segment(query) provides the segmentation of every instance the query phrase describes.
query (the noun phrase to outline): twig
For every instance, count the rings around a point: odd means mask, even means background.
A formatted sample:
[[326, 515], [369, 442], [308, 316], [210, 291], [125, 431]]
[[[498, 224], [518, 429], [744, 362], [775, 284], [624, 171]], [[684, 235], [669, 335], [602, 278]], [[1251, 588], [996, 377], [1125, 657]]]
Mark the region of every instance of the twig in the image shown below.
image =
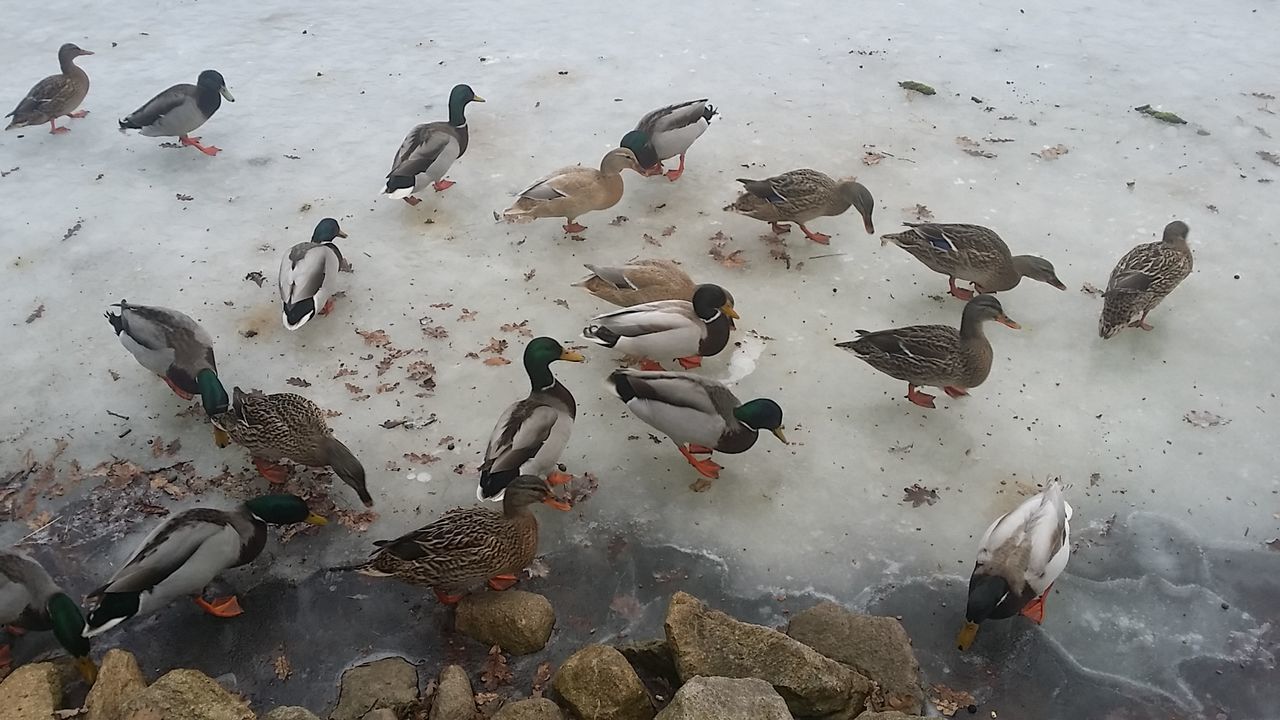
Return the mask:
[[811, 256], [807, 259], [818, 259], [844, 255], [847, 253], [841, 252], [836, 253], [832, 253], [814, 256]]
[[118, 439], [124, 438], [125, 437], [132, 432], [132, 428], [128, 428], [118, 435]]
[[106, 413], [109, 415], [126, 421], [130, 419], [128, 416], [122, 415], [114, 412], [110, 410], [106, 410]]
[[61, 516], [59, 516], [52, 519], [44, 525], [25, 536], [19, 540], [14, 544], [20, 544], [28, 539], [44, 530], [59, 520]]

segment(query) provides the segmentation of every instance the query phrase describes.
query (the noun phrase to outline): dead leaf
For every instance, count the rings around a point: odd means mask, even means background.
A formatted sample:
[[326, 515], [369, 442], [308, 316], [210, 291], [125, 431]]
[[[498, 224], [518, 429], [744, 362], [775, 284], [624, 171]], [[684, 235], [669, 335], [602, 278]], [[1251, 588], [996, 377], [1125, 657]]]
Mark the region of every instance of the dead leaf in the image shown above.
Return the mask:
[[469, 309], [465, 307], [461, 309], [461, 314], [458, 319], [459, 322], [466, 321], [474, 321], [476, 316], [478, 315], [478, 311]]
[[1054, 146], [1044, 148], [1037, 153], [1032, 153], [1046, 160], [1053, 160], [1068, 153], [1069, 149], [1064, 144], [1058, 144]]
[[30, 324], [43, 316], [45, 309], [45, 304], [41, 304], [31, 312], [27, 317], [25, 321], [26, 324]]
[[917, 508], [924, 504], [931, 506], [937, 502], [939, 498], [937, 491], [923, 486], [918, 483], [916, 483], [911, 486], [903, 489], [904, 493], [903, 503], [910, 502], [913, 508]]
[[303, 388], [310, 387], [311, 383], [306, 380], [299, 377], [290, 377], [286, 379], [286, 384], [296, 387]]
[[574, 477], [569, 485], [568, 492], [570, 504], [574, 506], [591, 498], [597, 491], [599, 487], [598, 477], [593, 473], [588, 471]]
[[398, 381], [393, 383], [380, 383], [375, 388], [375, 394], [382, 394], [393, 391], [398, 388], [400, 383]]
[[284, 646], [282, 644], [278, 649], [273, 663], [274, 673], [277, 679], [282, 681], [286, 680], [291, 676], [292, 672], [291, 664], [285, 652]]
[[627, 216], [620, 215], [615, 217], [615, 218], [608, 223], [612, 226], [619, 226], [629, 220]]
[[964, 152], [972, 156], [986, 158], [988, 159], [998, 157], [995, 153], [979, 149], [963, 148]]
[[647, 233], [642, 234], [642, 238], [646, 244], [657, 246], [661, 248], [662, 244], [658, 239]]
[[121, 375], [112, 369], [108, 369], [108, 372], [113, 381], [117, 381], [120, 379]]
[[258, 287], [262, 287], [266, 279], [263, 273], [260, 271], [255, 270], [250, 272], [245, 275], [244, 280], [254, 282]]
[[980, 147], [980, 144], [967, 136], [958, 136], [955, 141], [959, 145], [964, 148], [976, 148]]
[[912, 207], [906, 208], [903, 210], [918, 221], [927, 222], [934, 219], [933, 213], [925, 205], [917, 204]]
[[1208, 411], [1198, 410], [1185, 412], [1183, 420], [1196, 427], [1203, 428], [1214, 427], [1229, 424], [1231, 420]]
[[384, 330], [380, 330], [365, 331], [356, 329], [355, 332], [363, 337], [365, 343], [377, 347], [385, 347], [390, 345], [391, 341]]
[[72, 227], [65, 231], [62, 241], [65, 241], [78, 233], [83, 228], [83, 220], [78, 220]]
[[669, 226], [663, 229], [661, 233], [661, 237], [669, 237], [675, 233], [677, 228], [673, 225], [674, 226]]
[[177, 200], [186, 202], [188, 201], [192, 201], [195, 197], [181, 193], [174, 193]]
[[349, 376], [353, 376], [359, 374], [355, 370], [350, 368], [342, 367], [337, 371], [333, 377], [333, 379], [337, 379], [343, 377]]
[[1280, 166], [1280, 155], [1267, 151], [1258, 151], [1257, 154], [1260, 158], [1272, 164]]
[[959, 709], [968, 707], [977, 703], [971, 693], [964, 691], [954, 690], [944, 685], [934, 683], [931, 687], [931, 699], [940, 713], [947, 717], [953, 716]]
[[404, 349], [388, 348], [387, 354], [376, 364], [376, 373], [379, 377], [389, 371], [396, 361], [410, 354], [413, 350]]
[[1105, 292], [1090, 283], [1086, 282], [1081, 286], [1081, 292], [1091, 296], [1098, 297], [1103, 295]]
[[509, 323], [503, 324], [500, 328], [501, 331], [506, 332], [515, 332], [524, 337], [532, 337], [533, 333], [527, 326], [529, 322], [527, 319], [518, 323]]
[[484, 364], [490, 366], [501, 366], [510, 364], [512, 362], [503, 356], [494, 356], [484, 360]]
[[712, 247], [708, 252], [712, 257], [723, 266], [730, 269], [740, 269], [745, 267], [749, 264], [747, 260], [743, 255], [743, 250], [739, 249], [726, 254], [721, 247]]
[[639, 619], [643, 614], [643, 607], [633, 595], [616, 595], [610, 603], [610, 610], [614, 613], [629, 621], [634, 621]]
[[514, 676], [508, 666], [506, 657], [502, 653], [500, 646], [495, 645], [490, 648], [483, 670], [480, 675], [480, 679], [485, 688], [490, 691], [495, 691], [498, 687], [508, 684]]
[[872, 151], [865, 151], [862, 160], [863, 164], [867, 166], [876, 166], [887, 156], [881, 153]]
[[436, 309], [448, 309], [452, 307], [453, 303], [443, 302], [441, 303], [434, 303], [429, 306]]
[[550, 662], [543, 662], [537, 668], [532, 682], [531, 693], [531, 697], [536, 698], [543, 697], [544, 688], [550, 680], [552, 676], [552, 667]]
[[553, 300], [554, 304], [564, 307], [566, 309], [570, 309], [569, 303], [565, 300], [561, 298], [557, 298]]
[[364, 391], [361, 387], [348, 382], [344, 384], [349, 393], [353, 395], [359, 395], [364, 393]]
[[439, 460], [439, 457], [433, 454], [428, 453], [424, 454], [409, 452], [403, 454], [404, 459], [412, 463], [419, 465], [427, 465], [435, 462]]
[[447, 338], [449, 334], [446, 328], [442, 326], [430, 325], [431, 319], [425, 317], [420, 319], [421, 330], [424, 336], [433, 339], [442, 339]]
[[493, 337], [491, 337], [490, 342], [480, 350], [480, 352], [501, 353], [505, 351], [509, 344], [507, 340]]

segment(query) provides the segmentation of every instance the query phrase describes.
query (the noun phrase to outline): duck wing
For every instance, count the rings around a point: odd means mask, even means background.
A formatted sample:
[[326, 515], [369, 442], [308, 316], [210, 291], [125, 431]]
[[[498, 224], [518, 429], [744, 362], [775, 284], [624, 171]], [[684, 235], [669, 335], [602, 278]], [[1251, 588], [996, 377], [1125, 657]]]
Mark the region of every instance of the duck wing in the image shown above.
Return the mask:
[[166, 118], [179, 113], [185, 105], [195, 106], [196, 86], [188, 83], [175, 85], [163, 91], [129, 115], [119, 121], [120, 128], [137, 129], [166, 126]]

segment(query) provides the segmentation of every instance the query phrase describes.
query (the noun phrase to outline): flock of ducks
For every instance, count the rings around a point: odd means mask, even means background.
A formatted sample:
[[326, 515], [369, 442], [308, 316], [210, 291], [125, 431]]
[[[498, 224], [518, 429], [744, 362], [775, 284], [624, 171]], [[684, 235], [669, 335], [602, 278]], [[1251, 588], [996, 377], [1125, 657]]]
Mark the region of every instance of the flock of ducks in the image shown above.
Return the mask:
[[[765, 430], [785, 443], [782, 407], [770, 398], [741, 401], [724, 383], [690, 372], [725, 349], [738, 316], [731, 293], [714, 284], [697, 284], [673, 261], [641, 259], [616, 267], [587, 266], [591, 274], [576, 285], [621, 308], [589, 319], [581, 336], [624, 355], [641, 369], [619, 368], [608, 374], [608, 386], [634, 415], [669, 437], [702, 479], [693, 488], [703, 490], [722, 468], [709, 456], [747, 452]], [[523, 362], [532, 390], [501, 413], [488, 442], [477, 488], [478, 499], [502, 502], [500, 511], [481, 505], [448, 510], [432, 523], [392, 540], [380, 541], [368, 561], [343, 568], [433, 588], [440, 601], [451, 604], [481, 583], [505, 590], [537, 554], [539, 524], [530, 509], [539, 502], [568, 511], [551, 489], [570, 480], [557, 466], [577, 415], [574, 395], [551, 372], [552, 363], [585, 359], [550, 337], [536, 337], [524, 349]], [[31, 630], [51, 630], [91, 682], [95, 674], [88, 639], [186, 596], [212, 615], [229, 618], [242, 613], [235, 596], [206, 600], [203, 592], [222, 571], [251, 562], [263, 551], [269, 525], [325, 522], [294, 494], [268, 494], [229, 509], [197, 508], [178, 513], [156, 527], [112, 577], [89, 595], [85, 613], [32, 559], [16, 550], [0, 551], [0, 622]], [[368, 507], [373, 505], [362, 463], [332, 432], [320, 407], [296, 393], [227, 392], [219, 377], [211, 338], [194, 319], [177, 310], [120, 301], [106, 317], [125, 348], [185, 401], [199, 396], [220, 448], [235, 443], [246, 449], [259, 473], [274, 485], [286, 481], [290, 463], [331, 469]], [[991, 320], [1018, 329], [992, 293], [1010, 291], [1025, 277], [1065, 289], [1049, 260], [1013, 253], [994, 231], [977, 225], [921, 223], [882, 237], [949, 279], [949, 294], [966, 301], [959, 326], [921, 325], [866, 332], [839, 344], [881, 372], [908, 384], [907, 400], [932, 409], [935, 398], [918, 389], [937, 386], [953, 398], [965, 395], [989, 377], [993, 354], [983, 326]], [[1056, 480], [986, 529], [970, 584], [965, 626], [956, 640], [962, 650], [970, 646], [981, 622], [1023, 614], [1040, 622], [1044, 599], [1068, 560], [1070, 509]], [[662, 107], [646, 115], [595, 168], [576, 166], [558, 170], [530, 185], [502, 215], [512, 221], [563, 217], [565, 233], [581, 233], [580, 216], [612, 207], [623, 196], [622, 170], [677, 181], [685, 171], [685, 154], [718, 114], [706, 99]], [[793, 223], [813, 242], [828, 244], [831, 238], [805, 224], [855, 208], [872, 234], [874, 199], [864, 185], [802, 168], [762, 180], [740, 179], [744, 192], [727, 209], [768, 223], [779, 234]], [[1161, 241], [1137, 246], [1123, 257], [1110, 276], [1098, 330], [1104, 339], [1127, 327], [1151, 328], [1145, 318], [1192, 270], [1187, 224], [1175, 220], [1166, 227]], [[449, 120], [415, 126], [396, 152], [382, 192], [416, 206], [428, 185], [439, 193], [454, 184], [444, 177], [469, 146], [465, 107], [483, 100], [464, 84], [449, 93]], [[281, 259], [278, 281], [284, 327], [294, 331], [332, 310], [336, 276], [345, 261], [334, 240], [347, 237], [336, 220], [324, 218], [308, 241], [292, 246]], [[148, 136], [171, 136], [212, 156], [220, 150], [189, 136], [231, 98], [220, 73], [206, 69], [194, 85], [174, 85], [119, 122]], [[48, 124], [59, 135], [58, 117], [79, 117], [90, 81], [73, 60], [91, 53], [69, 43], [58, 52], [62, 72], [39, 82], [12, 112], [11, 128]], [[678, 168], [665, 171], [662, 162], [677, 157]]]

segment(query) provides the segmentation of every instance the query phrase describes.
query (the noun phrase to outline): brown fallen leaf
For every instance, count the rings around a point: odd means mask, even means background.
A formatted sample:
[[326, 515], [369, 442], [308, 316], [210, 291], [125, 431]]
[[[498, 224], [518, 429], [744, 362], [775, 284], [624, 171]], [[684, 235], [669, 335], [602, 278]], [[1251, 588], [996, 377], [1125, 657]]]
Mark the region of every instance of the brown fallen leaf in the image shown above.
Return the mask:
[[536, 273], [536, 269], [530, 269], [524, 273], [524, 280], [527, 282], [531, 280], [535, 277]]
[[518, 323], [509, 323], [503, 324], [500, 328], [501, 331], [506, 332], [515, 332], [524, 337], [532, 337], [533, 334], [531, 330], [527, 328], [529, 321], [525, 320]]
[[390, 345], [391, 341], [384, 330], [380, 330], [365, 331], [357, 329], [354, 331], [362, 337], [366, 344], [372, 345], [376, 347], [385, 347]]
[[903, 489], [904, 493], [903, 503], [910, 502], [913, 508], [917, 508], [922, 505], [926, 504], [931, 506], [937, 502], [939, 498], [937, 491], [923, 486], [918, 483], [916, 483], [911, 486]]
[[255, 270], [250, 272], [245, 275], [244, 280], [254, 282], [258, 287], [262, 287], [266, 279], [264, 274], [260, 271]]
[[1092, 283], [1084, 282], [1081, 288], [1081, 292], [1091, 296], [1098, 297], [1103, 296], [1104, 291], [1091, 284]]
[[1209, 411], [1197, 410], [1186, 412], [1183, 417], [1184, 421], [1198, 428], [1206, 428], [1219, 426], [1228, 424], [1232, 421]]
[[461, 314], [458, 319], [459, 322], [468, 321], [474, 321], [479, 311], [477, 310], [473, 310], [463, 307], [461, 310]]
[[531, 693], [531, 697], [536, 698], [543, 697], [544, 689], [552, 676], [552, 667], [550, 662], [542, 662], [536, 669], [532, 682]]
[[887, 156], [881, 153], [872, 151], [865, 151], [862, 160], [863, 164], [867, 166], [876, 166]]
[[924, 204], [917, 204], [903, 210], [914, 218], [916, 221], [927, 222], [934, 219], [934, 215]]
[[553, 300], [554, 304], [564, 307], [566, 309], [570, 309], [569, 303], [565, 300], [561, 298], [557, 298]]
[[420, 465], [425, 465], [433, 463], [439, 460], [439, 457], [433, 454], [427, 453], [422, 453], [408, 452], [403, 454], [404, 459], [412, 463]]
[[441, 303], [434, 303], [429, 306], [436, 309], [448, 309], [452, 307], [453, 303], [443, 302]]
[[191, 201], [195, 198], [193, 196], [181, 193], [174, 193], [177, 200], [185, 202]]
[[669, 237], [675, 233], [677, 228], [673, 225], [674, 226], [669, 226], [663, 229], [661, 233], [661, 237]]
[[349, 393], [353, 395], [359, 395], [364, 393], [363, 388], [354, 384], [348, 382], [344, 384]]
[[1046, 147], [1037, 153], [1032, 153], [1046, 160], [1053, 160], [1068, 153], [1069, 149], [1064, 144], [1058, 144], [1051, 147]]
[[723, 266], [730, 269], [740, 269], [746, 267], [748, 263], [747, 259], [743, 256], [743, 250], [739, 249], [726, 254], [722, 248], [718, 247], [712, 247], [709, 251], [709, 255]]
[[412, 353], [412, 350], [391, 348], [389, 347], [386, 354], [376, 365], [376, 373], [379, 377], [389, 371], [396, 361]]
[[627, 216], [620, 215], [615, 217], [615, 218], [608, 223], [612, 226], [619, 226], [629, 220]]
[[285, 652], [285, 648], [282, 644], [277, 650], [277, 654], [273, 662], [274, 673], [277, 679], [282, 681], [286, 680], [291, 676], [292, 672], [291, 664]]
[[338, 379], [342, 377], [351, 376], [359, 374], [354, 369], [343, 367], [337, 371], [333, 377], [333, 379]]
[[45, 304], [40, 304], [28, 315], [25, 321], [26, 324], [30, 324], [43, 316], [45, 309]]
[[634, 621], [640, 618], [643, 614], [643, 607], [633, 595], [617, 595], [612, 600], [609, 607], [612, 612], [629, 621]]
[[501, 366], [510, 364], [512, 362], [503, 356], [493, 356], [484, 360], [484, 364], [490, 366]]
[[480, 352], [501, 353], [505, 351], [509, 344], [507, 340], [493, 337], [491, 337], [490, 342], [480, 350]]
[[931, 699], [940, 713], [947, 717], [952, 717], [960, 709], [976, 704], [975, 699], [971, 693], [952, 689], [944, 685], [934, 683], [931, 687]]
[[642, 234], [642, 238], [646, 244], [657, 246], [661, 248], [662, 244], [658, 239], [647, 233]]
[[1258, 151], [1257, 154], [1260, 158], [1272, 164], [1280, 166], [1280, 155], [1267, 151]]
[[[286, 384], [296, 387], [303, 388], [310, 387], [311, 383], [303, 378], [297, 377], [290, 377], [286, 379]], [[353, 372], [350, 374], [354, 374], [354, 370]]]
[[398, 381], [393, 383], [379, 383], [375, 388], [375, 394], [382, 394], [393, 391], [399, 387], [400, 383]]
[[495, 645], [490, 648], [483, 670], [480, 675], [481, 682], [488, 691], [495, 691], [498, 687], [508, 684], [514, 675], [509, 668], [505, 657], [500, 646]]

